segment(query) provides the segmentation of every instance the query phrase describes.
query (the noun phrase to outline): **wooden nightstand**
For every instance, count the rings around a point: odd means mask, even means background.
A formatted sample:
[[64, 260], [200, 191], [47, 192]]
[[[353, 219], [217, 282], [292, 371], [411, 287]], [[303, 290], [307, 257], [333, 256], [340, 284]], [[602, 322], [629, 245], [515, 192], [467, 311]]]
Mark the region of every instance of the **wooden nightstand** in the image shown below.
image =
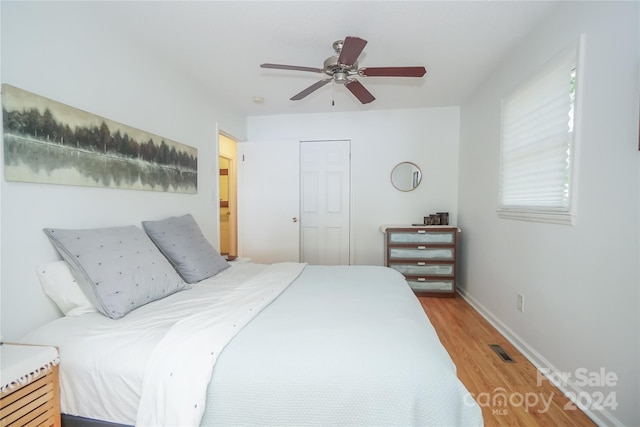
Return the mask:
[[0, 417], [2, 426], [52, 426], [57, 427], [61, 426], [58, 363], [59, 359], [57, 348], [49, 346], [39, 346], [5, 343], [0, 346]]

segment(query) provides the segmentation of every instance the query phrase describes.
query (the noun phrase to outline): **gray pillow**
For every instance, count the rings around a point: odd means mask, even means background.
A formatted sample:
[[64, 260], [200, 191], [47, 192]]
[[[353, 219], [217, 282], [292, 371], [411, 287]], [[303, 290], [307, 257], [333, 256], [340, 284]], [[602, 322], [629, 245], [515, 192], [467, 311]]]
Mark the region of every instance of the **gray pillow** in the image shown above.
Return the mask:
[[194, 283], [213, 276], [230, 266], [227, 262], [205, 238], [192, 215], [188, 214], [180, 217], [171, 217], [157, 221], [142, 221], [143, 227], [151, 239], [174, 267], [184, 280], [189, 283]]
[[76, 230], [46, 228], [44, 231], [58, 251], [68, 264], [81, 289], [100, 312], [114, 319], [120, 318], [135, 308], [190, 287], [179, 276], [142, 230], [135, 226]]

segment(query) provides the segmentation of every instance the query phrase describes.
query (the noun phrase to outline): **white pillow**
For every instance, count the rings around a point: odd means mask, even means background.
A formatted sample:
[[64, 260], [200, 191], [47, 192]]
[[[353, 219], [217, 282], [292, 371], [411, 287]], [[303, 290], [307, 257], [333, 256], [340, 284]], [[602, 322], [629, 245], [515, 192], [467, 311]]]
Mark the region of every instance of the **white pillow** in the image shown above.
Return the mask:
[[98, 311], [83, 292], [71, 272], [68, 265], [65, 261], [61, 260], [41, 265], [36, 268], [36, 273], [44, 291], [56, 304], [61, 311], [67, 316], [77, 316]]

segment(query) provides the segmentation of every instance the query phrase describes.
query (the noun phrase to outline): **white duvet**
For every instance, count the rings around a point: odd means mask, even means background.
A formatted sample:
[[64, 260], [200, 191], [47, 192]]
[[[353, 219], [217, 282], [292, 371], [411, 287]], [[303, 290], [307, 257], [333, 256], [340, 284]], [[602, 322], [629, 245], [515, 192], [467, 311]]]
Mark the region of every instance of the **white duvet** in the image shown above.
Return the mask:
[[[87, 314], [79, 317], [64, 317], [42, 327], [24, 337], [23, 342], [55, 345], [59, 347], [60, 365], [61, 409], [63, 413], [128, 425], [147, 426], [177, 426], [198, 425], [205, 406], [206, 390], [216, 358], [230, 339], [256, 314], [283, 291], [301, 272], [305, 264], [281, 263], [272, 265], [248, 264], [236, 265], [186, 290], [146, 305], [117, 320], [111, 319], [98, 313]], [[194, 328], [190, 334], [185, 331]]]
[[481, 411], [455, 374], [455, 367], [415, 297], [399, 273], [384, 267], [360, 266], [307, 266], [291, 263], [271, 265], [238, 264], [184, 291], [142, 307], [115, 321], [96, 313], [74, 318], [61, 318], [27, 336], [26, 341], [59, 345], [62, 413], [138, 426], [255, 425], [421, 425], [482, 426]]

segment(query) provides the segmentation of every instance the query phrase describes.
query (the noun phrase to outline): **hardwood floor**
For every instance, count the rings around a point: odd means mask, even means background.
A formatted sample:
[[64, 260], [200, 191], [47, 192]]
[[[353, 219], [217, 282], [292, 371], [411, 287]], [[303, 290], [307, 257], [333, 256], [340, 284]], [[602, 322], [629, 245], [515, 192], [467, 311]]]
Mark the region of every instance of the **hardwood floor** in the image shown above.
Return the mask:
[[[449, 353], [457, 367], [458, 376], [482, 408], [485, 426], [592, 426], [596, 425], [584, 413], [571, 404], [561, 391], [546, 379], [539, 379], [538, 370], [460, 296], [453, 298], [437, 298], [419, 297], [420, 302], [435, 328], [442, 343]], [[490, 348], [489, 344], [499, 344], [516, 363], [506, 363]]]

